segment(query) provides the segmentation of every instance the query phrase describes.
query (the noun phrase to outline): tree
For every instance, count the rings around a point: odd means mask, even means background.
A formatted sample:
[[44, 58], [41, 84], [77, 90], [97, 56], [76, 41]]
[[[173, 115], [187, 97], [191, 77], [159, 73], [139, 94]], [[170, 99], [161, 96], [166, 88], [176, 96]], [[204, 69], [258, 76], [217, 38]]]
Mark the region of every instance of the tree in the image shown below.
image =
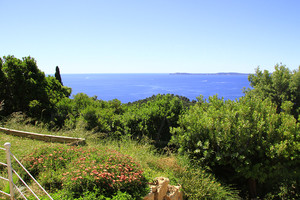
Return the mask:
[[[248, 95], [236, 101], [218, 99], [217, 96], [210, 97], [208, 103], [200, 98], [198, 103], [194, 106], [185, 114], [180, 117], [179, 122], [180, 127], [172, 129], [172, 144], [179, 146], [179, 152], [188, 154], [192, 160], [199, 164], [210, 167], [217, 175], [238, 180], [244, 180], [248, 182], [249, 193], [256, 198], [257, 184], [264, 184], [266, 188], [273, 186], [284, 179], [294, 177], [299, 177], [300, 152], [300, 145], [299, 126], [293, 116], [285, 112], [277, 113], [276, 105], [268, 99], [264, 100]], [[284, 107], [290, 106], [285, 103]]]
[[25, 57], [21, 60], [16, 58], [13, 56], [4, 57], [3, 71], [6, 77], [7, 82], [6, 87], [5, 85], [8, 94], [6, 100], [10, 103], [10, 108], [6, 107], [11, 112], [21, 111], [25, 112], [29, 111], [29, 104], [31, 100], [47, 101], [47, 95], [44, 90], [46, 83], [45, 74], [37, 68], [36, 62], [33, 58], [29, 57]]
[[58, 66], [56, 66], [55, 78], [59, 81], [61, 85], [63, 85], [60, 73], [60, 70]]
[[256, 70], [256, 74], [250, 74], [248, 78], [253, 89], [249, 90], [245, 93], [251, 93], [257, 97], [263, 99], [270, 98], [273, 103], [277, 106], [277, 111], [278, 113], [282, 111], [282, 105], [285, 101], [289, 101], [293, 103], [292, 112], [297, 120], [299, 115], [300, 99], [300, 67], [292, 72], [284, 65], [276, 65], [274, 73], [270, 73], [265, 69], [263, 73], [258, 67]]
[[7, 81], [6, 77], [3, 71], [2, 70], [2, 62], [3, 62], [1, 58], [0, 59], [0, 102], [4, 100], [6, 95]]
[[57, 106], [59, 102], [65, 98], [68, 98], [70, 95], [72, 90], [68, 87], [64, 86], [63, 87], [60, 83], [55, 77], [49, 76], [45, 78], [47, 79], [46, 80], [47, 84], [45, 88], [43, 89], [46, 91], [48, 100], [48, 104], [43, 105], [42, 108], [41, 112], [42, 112], [47, 116], [51, 116], [51, 120], [53, 121], [57, 112]]
[[40, 70], [39, 70], [35, 59], [31, 57], [23, 57], [22, 60], [14, 57], [15, 56], [4, 56], [1, 65], [0, 76], [5, 78], [0, 80], [0, 87], [4, 89], [0, 91], [4, 94], [4, 111], [7, 115], [16, 112], [20, 111], [25, 113], [32, 117], [37, 118], [51, 118], [53, 111], [54, 113], [55, 104], [61, 99], [65, 97], [70, 95], [71, 91], [70, 88], [64, 87], [53, 77], [46, 77], [44, 73]]
[[2, 111], [4, 110], [4, 102], [7, 98], [7, 80], [5, 75], [3, 71], [2, 72], [2, 68], [3, 62], [1, 58], [0, 59], [0, 119], [3, 114], [2, 115]]

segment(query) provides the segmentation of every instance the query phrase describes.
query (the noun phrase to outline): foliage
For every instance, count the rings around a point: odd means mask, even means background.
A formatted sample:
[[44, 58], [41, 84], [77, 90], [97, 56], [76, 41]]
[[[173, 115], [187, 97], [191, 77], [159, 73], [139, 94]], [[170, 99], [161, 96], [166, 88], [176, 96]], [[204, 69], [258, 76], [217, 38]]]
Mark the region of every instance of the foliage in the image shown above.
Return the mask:
[[8, 92], [7, 89], [7, 80], [4, 73], [2, 69], [3, 61], [0, 57], [0, 119], [1, 121], [1, 116], [5, 115], [4, 114], [4, 100], [7, 99]]
[[293, 103], [291, 111], [297, 120], [298, 119], [300, 108], [300, 67], [292, 72], [284, 65], [275, 65], [275, 70], [272, 74], [265, 69], [263, 73], [258, 67], [255, 74], [250, 74], [248, 78], [250, 82], [250, 84], [254, 89], [250, 90], [246, 92], [256, 96], [256, 98], [261, 98], [263, 99], [270, 98], [273, 103], [277, 106], [277, 112], [284, 110], [282, 106], [284, 102], [289, 101]]
[[165, 95], [158, 95], [154, 98], [144, 103], [124, 105], [118, 100], [107, 101], [99, 100], [95, 97], [90, 97], [82, 92], [73, 96], [73, 99], [65, 98], [56, 104], [57, 108], [56, 125], [68, 127], [72, 129], [79, 125], [84, 126], [85, 129], [106, 134], [113, 137], [119, 137], [122, 135], [128, 135], [140, 139], [144, 137], [147, 137], [155, 141], [156, 146], [165, 146], [169, 141], [171, 136], [170, 131], [170, 127], [177, 127], [178, 116], [185, 110], [182, 101], [177, 97], [169, 94]]
[[4, 72], [5, 80], [7, 84], [4, 86], [7, 92], [5, 95], [6, 99], [5, 99], [5, 109], [11, 110], [11, 112], [18, 111], [29, 111], [29, 103], [37, 97], [39, 97], [39, 100], [45, 101], [45, 97], [46, 95], [42, 88], [45, 87], [46, 79], [45, 81], [45, 76], [42, 72], [37, 69], [36, 62], [35, 60], [29, 57], [25, 57], [22, 61], [12, 56], [2, 57], [4, 62], [2, 66], [2, 71]]
[[55, 120], [57, 125], [61, 127], [64, 126], [71, 129], [76, 128], [80, 123], [83, 124], [84, 128], [88, 130], [92, 130], [98, 132], [112, 133], [115, 131], [114, 118], [123, 112], [123, 109], [119, 100], [105, 101], [99, 100], [95, 97], [89, 97], [87, 94], [79, 93], [75, 95], [74, 94], [73, 99], [65, 98], [56, 104], [57, 108], [57, 112]]
[[28, 171], [36, 177], [38, 177], [38, 181], [47, 189], [53, 192], [61, 189], [65, 195], [74, 198], [80, 198], [84, 192], [88, 191], [97, 196], [103, 195], [106, 197], [110, 197], [119, 191], [126, 192], [134, 198], [138, 198], [142, 195], [147, 193], [147, 181], [143, 176], [143, 172], [140, 167], [131, 157], [121, 154], [115, 150], [103, 149], [71, 147], [61, 147], [57, 148], [47, 147], [35, 151], [23, 159], [24, 166], [28, 169]]
[[271, 200], [274, 199], [287, 199], [296, 200], [300, 198], [300, 194], [299, 183], [300, 181], [298, 177], [298, 180], [285, 180], [282, 182], [278, 183], [274, 185], [274, 190], [265, 195], [265, 199]]
[[186, 153], [194, 160], [205, 166], [209, 166], [215, 173], [224, 175], [227, 174], [227, 179], [231, 176], [234, 178], [242, 180], [252, 180], [256, 182], [271, 186], [275, 181], [282, 181], [283, 178], [299, 176], [299, 152], [300, 148], [299, 137], [299, 126], [293, 116], [283, 112], [279, 114], [276, 113], [276, 106], [268, 100], [261, 100], [257, 98], [252, 98], [250, 95], [239, 99], [239, 101], [234, 101], [219, 99], [215, 96], [209, 98], [209, 103], [200, 98], [198, 103], [179, 119], [180, 127], [172, 129], [173, 136], [172, 140], [173, 144], [177, 144], [181, 153]]
[[69, 96], [71, 92], [70, 88], [64, 87], [57, 80], [52, 77], [46, 77], [44, 73], [40, 71], [34, 58], [30, 57], [25, 57], [21, 60], [12, 56], [5, 56], [1, 60], [0, 79], [1, 97], [0, 101], [4, 101], [3, 115], [7, 116], [12, 113], [21, 111], [32, 117], [39, 119], [51, 119], [52, 114], [56, 103], [63, 97]]
[[206, 172], [200, 168], [200, 170], [197, 166], [196, 168], [189, 168], [180, 174], [181, 178], [180, 179], [183, 191], [186, 199], [194, 200], [195, 199], [205, 199], [218, 200], [225, 199], [223, 200], [236, 199], [240, 199], [239, 195], [238, 197], [238, 192], [228, 187], [222, 185], [211, 175]]
[[[107, 197], [103, 195], [97, 195], [97, 192], [92, 191], [86, 191], [84, 192], [83, 192], [82, 196], [78, 198], [74, 198], [71, 194], [67, 194], [65, 193], [59, 192], [52, 194], [52, 198], [56, 200], [64, 199], [65, 200], [96, 200], [94, 199], [101, 200], [131, 200], [136, 199], [126, 192], [117, 191], [116, 193], [111, 196], [113, 197]], [[99, 190], [96, 188], [95, 188], [95, 191]]]
[[[180, 99], [183, 103], [184, 108], [186, 109], [190, 106], [195, 104], [196, 102], [195, 100], [191, 101], [187, 97], [178, 95], [170, 94], [166, 94], [169, 95], [172, 97], [176, 97]], [[157, 95], [152, 95], [152, 96], [147, 98], [132, 102], [127, 103], [128, 105], [137, 104], [141, 104], [146, 103], [150, 101], [156, 100], [157, 99]]]
[[165, 95], [158, 95], [152, 100], [145, 102], [147, 103], [136, 104], [129, 106], [127, 110], [123, 114], [121, 123], [124, 127], [123, 134], [129, 134], [136, 138], [141, 138], [145, 136], [155, 141], [155, 145], [161, 147], [165, 146], [169, 141], [171, 137], [170, 130], [171, 127], [177, 127], [177, 123], [179, 115], [184, 111], [183, 103], [178, 97], [169, 94]]
[[[274, 73], [263, 72], [258, 68], [255, 74], [251, 74], [248, 78], [253, 89], [245, 91], [246, 96], [235, 101], [220, 99], [216, 96], [212, 97], [207, 101], [200, 96], [197, 103], [191, 102], [187, 98], [170, 94], [163, 95], [159, 94], [133, 103], [123, 104], [118, 100], [104, 101], [79, 92], [70, 99], [71, 89], [63, 86], [57, 66], [55, 76], [46, 77], [38, 68], [36, 61], [29, 56], [19, 60], [13, 56], [0, 58], [0, 117], [10, 121], [8, 125], [13, 123], [22, 116], [23, 128], [27, 127], [29, 121], [43, 121], [43, 123], [36, 122], [37, 127], [56, 128], [61, 128], [68, 131], [66, 135], [80, 130], [76, 137], [87, 136], [92, 141], [99, 141], [100, 136], [104, 142], [113, 143], [118, 150], [124, 149], [128, 142], [123, 140], [129, 138], [138, 140], [134, 145], [152, 142], [159, 148], [165, 147], [165, 152], [172, 152], [170, 147], [178, 147], [180, 153], [187, 154], [195, 166], [182, 171], [182, 167], [175, 164], [167, 164], [166, 160], [174, 162], [173, 158], [160, 158], [149, 160], [150, 154], [148, 150], [143, 153], [139, 152], [139, 158], [144, 157], [143, 167], [145, 171], [144, 175], [148, 179], [157, 174], [166, 173], [173, 182], [181, 181], [186, 195], [192, 199], [213, 197], [218, 200], [226, 196], [235, 198], [235, 192], [226, 187], [219, 186], [214, 178], [195, 169], [200, 165], [207, 167], [220, 178], [228, 183], [238, 184], [249, 182], [249, 193], [255, 196], [256, 184], [260, 194], [266, 198], [282, 198], [297, 199], [299, 192], [299, 153], [300, 149], [299, 138], [300, 68], [292, 72], [283, 65], [276, 65]], [[35, 152], [31, 161], [27, 160], [32, 171], [46, 187], [50, 189], [63, 199], [92, 199], [96, 197], [100, 199], [129, 198], [136, 196], [134, 191], [126, 191], [119, 185], [115, 183], [121, 180], [106, 176], [99, 178], [94, 172], [100, 174], [117, 172], [110, 168], [105, 172], [100, 170], [100, 164], [94, 165], [93, 161], [109, 163], [109, 166], [117, 166], [104, 159], [95, 151], [91, 149], [78, 150], [79, 153], [66, 154], [66, 148], [60, 149], [60, 156], [56, 155], [54, 148], [48, 148]], [[91, 153], [81, 165], [85, 165], [85, 170], [90, 165], [97, 168], [88, 170], [89, 176], [84, 176], [84, 172], [74, 168], [80, 160], [82, 151], [91, 151]], [[97, 189], [93, 186], [104, 184], [95, 182], [100, 179], [113, 186], [102, 189]], [[116, 152], [100, 150], [108, 159], [112, 154], [115, 159], [119, 157]], [[124, 156], [125, 160], [116, 160], [112, 162], [130, 163]], [[76, 183], [81, 180], [83, 184], [72, 184], [77, 176]], [[67, 175], [62, 170], [72, 169]], [[137, 171], [141, 168], [135, 165]], [[11, 118], [5, 118], [11, 114]], [[202, 189], [197, 191], [197, 187]]]
[[[148, 180], [152, 180], [157, 177], [168, 177], [170, 180], [170, 184], [175, 185], [180, 184], [183, 188], [183, 192], [192, 199], [192, 197], [199, 195], [200, 197], [203, 191], [208, 199], [210, 194], [212, 199], [217, 198], [218, 194], [221, 196], [227, 193], [232, 196], [236, 193], [230, 189], [227, 190], [226, 187], [215, 179], [205, 171], [199, 168], [199, 166], [192, 167], [188, 167], [189, 161], [187, 158], [173, 154], [172, 155], [158, 154], [156, 149], [145, 140], [143, 141], [136, 141], [123, 137], [119, 140], [112, 139], [112, 138], [100, 139], [95, 138], [95, 134], [91, 133], [85, 133], [84, 137], [86, 138], [89, 149], [96, 149], [100, 152], [104, 149], [115, 149], [124, 155], [128, 155], [139, 162], [143, 171], [143, 176]], [[0, 134], [0, 141], [11, 141], [13, 154], [19, 159], [24, 157], [21, 162], [26, 158], [33, 157], [32, 153], [35, 152], [34, 157], [41, 157], [42, 154], [38, 154], [36, 149], [48, 149], [45, 155], [53, 154], [53, 159], [67, 156], [67, 162], [73, 158], [74, 161], [73, 154], [68, 154], [62, 153], [60, 156], [57, 152], [61, 146], [60, 144], [49, 144], [44, 142], [11, 136], [4, 134]], [[40, 167], [41, 169], [46, 171], [39, 172], [38, 179], [39, 183], [47, 184], [47, 189], [55, 190], [50, 195], [55, 199], [60, 199], [73, 200], [72, 192], [68, 192], [66, 189], [56, 191], [54, 187], [56, 182], [61, 183], [61, 177], [57, 173], [63, 174], [70, 170], [64, 168], [60, 171], [46, 170], [49, 169], [51, 165], [47, 165], [47, 168]], [[77, 137], [83, 134], [81, 129], [79, 130], [52, 132], [46, 129], [28, 124], [21, 124], [14, 121], [15, 118], [11, 118], [12, 122], [7, 124], [13, 124], [15, 129], [49, 134], [54, 135], [58, 134]], [[85, 191], [80, 198], [89, 199], [93, 199], [97, 193], [94, 190], [90, 192]], [[5, 154], [0, 156], [0, 162], [5, 162]], [[65, 162], [59, 159], [52, 161], [61, 166], [58, 162]], [[107, 198], [98, 194], [97, 199], [103, 199]], [[116, 194], [112, 194], [111, 200], [119, 193]], [[47, 199], [46, 197], [39, 199]], [[118, 200], [122, 198], [114, 198]]]

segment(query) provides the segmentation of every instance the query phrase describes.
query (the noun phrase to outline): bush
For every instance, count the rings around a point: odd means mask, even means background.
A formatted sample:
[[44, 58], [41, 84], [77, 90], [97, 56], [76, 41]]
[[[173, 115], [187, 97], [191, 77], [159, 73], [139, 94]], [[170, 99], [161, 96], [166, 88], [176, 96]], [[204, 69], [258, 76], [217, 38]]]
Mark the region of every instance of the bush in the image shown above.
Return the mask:
[[160, 147], [166, 146], [171, 138], [170, 128], [178, 126], [177, 122], [180, 114], [184, 112], [183, 102], [177, 97], [169, 94], [165, 95], [160, 95], [160, 94], [143, 103], [129, 105], [127, 109], [122, 116], [121, 123], [123, 127], [122, 133], [125, 135], [129, 134], [134, 138], [140, 138], [147, 137], [155, 142], [155, 146]]
[[44, 187], [54, 193], [58, 190], [62, 190], [61, 195], [64, 195], [73, 199], [82, 197], [83, 194], [89, 191], [91, 195], [109, 197], [111, 197], [119, 191], [123, 193], [126, 193], [136, 199], [148, 193], [147, 182], [139, 165], [130, 157], [113, 150], [106, 150], [90, 148], [66, 147], [61, 147], [57, 148], [53, 147], [48, 147], [36, 151], [23, 159], [24, 166], [33, 174]]
[[298, 69], [291, 72], [286, 66], [277, 64], [273, 73], [269, 73], [266, 69], [262, 72], [258, 67], [255, 74], [250, 74], [248, 78], [249, 82], [253, 89], [246, 91], [246, 94], [250, 93], [250, 94], [254, 95], [258, 98], [267, 99], [265, 98], [270, 98], [273, 103], [277, 106], [277, 113], [281, 112], [284, 108], [282, 106], [284, 102], [288, 101], [292, 102], [291, 112], [297, 120], [300, 112], [300, 65]]
[[[284, 179], [299, 176], [299, 152], [300, 148], [299, 137], [299, 125], [297, 125], [296, 120], [292, 115], [283, 112], [278, 114], [275, 106], [268, 100], [262, 100], [249, 96], [242, 98], [237, 102], [228, 100], [226, 101], [215, 96], [210, 98], [208, 103], [200, 99], [198, 103], [179, 119], [180, 128], [173, 128], [173, 135], [172, 142], [178, 146], [180, 152], [188, 154], [191, 159], [204, 166], [208, 166], [218, 175], [238, 185], [242, 179], [245, 181], [243, 185], [247, 186], [247, 181], [251, 196], [257, 196], [256, 189], [262, 197], [265, 193], [271, 190], [265, 186], [271, 186], [278, 182], [282, 182]], [[263, 187], [269, 189], [264, 191]]]
[[180, 174], [180, 179], [182, 186], [183, 191], [186, 198], [192, 200], [197, 199], [201, 199], [222, 200], [220, 199], [225, 200], [241, 199], [238, 195], [238, 191], [236, 191], [228, 187], [221, 185], [221, 183], [216, 180], [213, 176], [209, 174], [204, 170], [199, 169], [195, 168], [189, 168], [189, 169], [185, 171]]
[[117, 121], [119, 115], [123, 113], [123, 108], [120, 101], [115, 99], [110, 101], [97, 100], [97, 97], [90, 97], [83, 93], [79, 93], [74, 95], [74, 99], [65, 98], [56, 104], [56, 113], [55, 122], [59, 127], [63, 127], [66, 129], [72, 129], [76, 128], [80, 126], [87, 130], [91, 130], [95, 132], [100, 132], [110, 134], [114, 134], [118, 129], [115, 122]]

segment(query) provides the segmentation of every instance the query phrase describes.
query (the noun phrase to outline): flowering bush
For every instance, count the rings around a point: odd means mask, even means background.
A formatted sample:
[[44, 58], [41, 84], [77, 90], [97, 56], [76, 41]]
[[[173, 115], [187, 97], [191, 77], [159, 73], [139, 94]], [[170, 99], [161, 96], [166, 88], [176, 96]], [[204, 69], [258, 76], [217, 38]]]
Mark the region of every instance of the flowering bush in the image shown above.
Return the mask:
[[51, 146], [37, 150], [26, 157], [22, 161], [24, 165], [33, 176], [36, 177], [41, 173], [39, 172], [48, 171], [46, 170], [56, 171], [66, 167], [67, 163], [71, 161], [71, 157], [74, 157], [74, 154], [67, 155], [68, 151], [68, 150], [62, 147], [49, 147]]
[[72, 195], [73, 198], [80, 198], [86, 191], [97, 193], [94, 195], [104, 195], [108, 197], [111, 197], [119, 191], [126, 192], [134, 198], [142, 196], [148, 192], [147, 182], [143, 175], [141, 168], [131, 157], [122, 154], [114, 150], [105, 149], [105, 150], [90, 148], [68, 147], [46, 147], [46, 148], [38, 150], [24, 158], [23, 162], [25, 166], [41, 183], [45, 187], [53, 192], [59, 189], [64, 191], [68, 196]]

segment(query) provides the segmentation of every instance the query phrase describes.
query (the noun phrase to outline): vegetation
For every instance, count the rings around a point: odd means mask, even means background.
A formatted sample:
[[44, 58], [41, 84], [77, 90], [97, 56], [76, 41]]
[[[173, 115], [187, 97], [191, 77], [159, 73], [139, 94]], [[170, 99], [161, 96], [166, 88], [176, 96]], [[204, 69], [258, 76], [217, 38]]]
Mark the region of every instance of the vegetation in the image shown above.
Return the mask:
[[50, 192], [54, 192], [56, 190], [61, 190], [59, 195], [63, 195], [64, 199], [70, 198], [71, 199], [79, 198], [81, 194], [87, 191], [94, 194], [97, 198], [102, 195], [107, 197], [111, 197], [119, 191], [129, 194], [133, 198], [137, 198], [147, 194], [148, 190], [147, 181], [144, 177], [139, 165], [130, 157], [122, 154], [114, 150], [107, 149], [91, 148], [67, 147], [63, 146], [59, 147], [47, 147], [47, 146], [30, 154], [23, 159], [24, 166], [28, 169], [31, 174], [39, 178], [41, 184], [45, 186]]
[[135, 139], [139, 139], [146, 137], [154, 141], [156, 146], [165, 147], [171, 138], [170, 127], [176, 127], [179, 115], [185, 110], [182, 102], [178, 97], [171, 95], [156, 95], [153, 99], [146, 102], [124, 105], [118, 100], [106, 101], [98, 100], [94, 97], [88, 97], [86, 94], [81, 93], [74, 95], [73, 99], [66, 98], [60, 101], [57, 105], [57, 114], [54, 122], [61, 127], [72, 129], [82, 125], [88, 130], [92, 130], [95, 132], [107, 133], [105, 134], [117, 138], [123, 135], [129, 135]]
[[[200, 165], [209, 166], [211, 170], [221, 178], [227, 178], [224, 181], [235, 183], [242, 181], [248, 182], [250, 195], [256, 198], [258, 189], [260, 194], [268, 187], [268, 192], [274, 184], [283, 179], [297, 176], [299, 165], [299, 128], [294, 117], [287, 113], [276, 114], [276, 107], [268, 100], [261, 100], [256, 98], [244, 97], [236, 101], [225, 101], [214, 96], [209, 99], [209, 103], [200, 98], [198, 103], [179, 119], [180, 127], [172, 129], [174, 136], [171, 141], [179, 147], [179, 152], [188, 154], [190, 158]], [[257, 183], [263, 184], [263, 190], [262, 188], [256, 188]]]
[[45, 77], [45, 74], [38, 69], [36, 61], [30, 57], [25, 57], [21, 60], [16, 58], [13, 56], [4, 57], [0, 61], [1, 71], [0, 69], [1, 87], [1, 91], [0, 102], [5, 103], [1, 112], [1, 116], [6, 116], [15, 112], [21, 111], [34, 118], [40, 120], [51, 120], [52, 117], [55, 111], [55, 106], [57, 102], [66, 97], [70, 96], [71, 92], [71, 89], [61, 85], [59, 81], [53, 77]]
[[[186, 199], [236, 199], [238, 192], [241, 198], [256, 197], [271, 199], [298, 199], [300, 178], [299, 163], [300, 147], [299, 136], [300, 68], [292, 72], [283, 65], [276, 65], [274, 73], [257, 69], [255, 74], [249, 75], [249, 79], [252, 89], [245, 90], [245, 96], [235, 100], [225, 100], [216, 95], [204, 100], [200, 95], [197, 102], [192, 102], [186, 98], [169, 94], [163, 95], [159, 94], [143, 100], [126, 104], [122, 104], [119, 100], [105, 101], [81, 93], [69, 98], [71, 89], [63, 86], [57, 67], [55, 77], [45, 75], [37, 68], [36, 61], [30, 57], [26, 57], [21, 60], [9, 55], [0, 60], [0, 116], [4, 125], [10, 127], [19, 126], [20, 120], [24, 128], [40, 128], [38, 132], [49, 131], [60, 131], [52, 134], [60, 134], [88, 138], [89, 147], [69, 148], [58, 146], [41, 148], [37, 151], [30, 150], [25, 154], [21, 154], [27, 166], [57, 198], [90, 198], [110, 198], [137, 199], [146, 191], [145, 183], [157, 176], [166, 175], [174, 184], [181, 183]], [[85, 175], [78, 164], [83, 160], [80, 164], [90, 173]], [[60, 156], [53, 160], [54, 152], [61, 151]], [[50, 167], [55, 161], [61, 169]], [[46, 157], [51, 163], [38, 162]], [[165, 164], [165, 160], [171, 160], [172, 166]], [[137, 149], [128, 151], [128, 145]], [[120, 183], [120, 177], [124, 177], [125, 182]], [[122, 171], [115, 170], [116, 166], [120, 166]], [[100, 168], [106, 164], [106, 172]], [[89, 153], [82, 157], [82, 151]], [[133, 157], [135, 165], [130, 166]], [[78, 184], [79, 179], [85, 184]], [[112, 145], [108, 149], [107, 142]], [[115, 175], [107, 177], [107, 173]], [[19, 85], [25, 86], [20, 90]], [[124, 171], [129, 173], [125, 177]]]
[[[76, 129], [62, 134], [72, 135], [76, 137], [81, 136], [87, 138], [87, 146], [79, 147], [70, 147], [60, 144], [47, 143], [3, 134], [0, 134], [0, 141], [9, 141], [12, 145], [12, 151], [17, 158], [33, 173], [39, 182], [49, 191], [54, 199], [110, 199], [122, 199], [124, 195], [128, 199], [134, 199], [128, 192], [122, 189], [117, 191], [116, 193], [112, 192], [107, 193], [105, 189], [101, 191], [93, 188], [82, 193], [80, 197], [70, 193], [71, 189], [68, 183], [71, 179], [81, 176], [70, 177], [73, 172], [82, 169], [83, 164], [87, 169], [102, 165], [106, 163], [109, 168], [126, 161], [123, 157], [117, 162], [114, 160], [108, 164], [109, 156], [104, 155], [127, 155], [125, 158], [134, 158], [134, 162], [140, 167], [135, 171], [143, 170], [142, 174], [147, 182], [151, 182], [156, 177], [168, 177], [173, 185], [184, 184], [183, 190], [189, 199], [195, 199], [195, 197], [202, 197], [205, 199], [229, 199], [226, 197], [232, 197], [232, 199], [238, 199], [237, 192], [225, 186], [208, 173], [203, 168], [193, 168], [185, 157], [173, 155], [166, 155], [158, 153], [153, 146], [146, 141], [139, 142], [127, 138], [123, 138], [119, 140], [105, 139], [97, 139], [94, 133], [80, 129]], [[8, 126], [12, 123], [16, 129], [24, 129], [23, 122], [9, 121]], [[36, 132], [40, 130], [39, 126], [26, 125], [25, 130]], [[0, 162], [5, 162], [5, 157], [4, 152], [0, 151]], [[96, 152], [86, 156], [75, 151], [83, 152], [93, 151]], [[86, 161], [80, 165], [73, 165], [71, 164], [81, 159]], [[7, 182], [0, 182], [0, 189], [7, 187]], [[99, 158], [90, 159], [100, 153], [106, 152]], [[77, 191], [87, 186], [83, 184], [82, 188], [72, 188], [73, 191]], [[88, 181], [92, 176], [85, 176], [80, 175]], [[145, 187], [141, 184], [140, 191], [145, 191]], [[43, 195], [42, 191], [36, 190], [39, 196]], [[64, 177], [69, 178], [69, 180], [60, 180]], [[136, 199], [143, 197], [142, 192]], [[89, 182], [89, 186], [93, 186], [94, 182]], [[53, 135], [58, 134], [55, 132], [49, 132]], [[36, 188], [32, 182], [31, 187]], [[95, 164], [92, 160], [98, 160]], [[190, 181], [188, 177], [194, 177]], [[29, 192], [23, 191], [24, 192], [29, 195]], [[22, 172], [18, 169], [15, 170]], [[59, 159], [60, 157], [65, 159]]]
[[287, 68], [283, 65], [276, 65], [274, 73], [270, 73], [265, 69], [263, 73], [259, 68], [256, 69], [256, 73], [249, 75], [249, 79], [251, 86], [255, 89], [246, 91], [252, 94], [257, 98], [261, 98], [264, 99], [269, 98], [277, 107], [277, 112], [279, 113], [286, 110], [283, 104], [286, 102], [291, 102], [292, 107], [288, 107], [288, 111], [295, 116], [297, 120], [300, 112], [300, 67], [292, 72]]
[[63, 85], [60, 73], [60, 70], [58, 66], [56, 66], [55, 77], [60, 83], [62, 85]]

